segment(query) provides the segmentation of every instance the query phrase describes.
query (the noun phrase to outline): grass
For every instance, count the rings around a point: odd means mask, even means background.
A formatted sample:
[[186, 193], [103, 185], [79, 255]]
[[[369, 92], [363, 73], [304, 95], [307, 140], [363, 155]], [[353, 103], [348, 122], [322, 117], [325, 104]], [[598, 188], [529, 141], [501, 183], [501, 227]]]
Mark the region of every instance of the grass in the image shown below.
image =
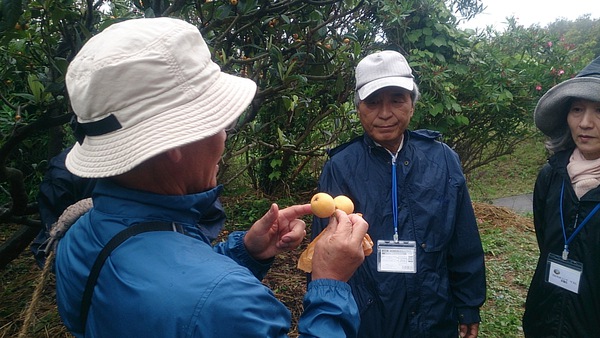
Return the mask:
[[476, 205], [476, 212], [479, 222], [480, 232], [486, 258], [487, 299], [482, 309], [482, 321], [480, 329], [480, 337], [492, 338], [518, 338], [523, 337], [521, 322], [528, 287], [534, 271], [539, 253], [533, 228], [532, 215], [517, 215], [507, 209], [490, 208], [486, 210], [486, 204], [498, 198], [532, 193], [537, 174], [546, 161], [547, 154], [544, 148], [542, 136], [523, 141], [513, 154], [504, 156], [493, 163], [476, 169], [467, 177], [470, 193], [473, 201], [481, 203]]
[[473, 170], [467, 177], [469, 189], [471, 196], [474, 201], [487, 202], [499, 198], [524, 194], [532, 192], [536, 177], [540, 169], [546, 161], [547, 155], [543, 143], [543, 137], [537, 137], [523, 141], [518, 147], [513, 154], [502, 156], [492, 163]]
[[[538, 170], [546, 160], [541, 140], [525, 141], [513, 155], [504, 156], [495, 163], [475, 170], [467, 180], [473, 199], [486, 259], [487, 287], [487, 300], [482, 309], [482, 320], [479, 336], [485, 338], [523, 338], [521, 323], [527, 289], [534, 270], [538, 255], [531, 215], [519, 215], [506, 208], [492, 206], [489, 202], [496, 198], [532, 192]], [[0, 298], [2, 302], [0, 309], [0, 337], [16, 337], [21, 329], [25, 311], [28, 306], [40, 272], [29, 253], [25, 252], [3, 270], [0, 276]], [[304, 275], [296, 267], [294, 263], [302, 247], [278, 259], [264, 281], [289, 308], [296, 319], [301, 311], [301, 300], [304, 289]], [[71, 337], [61, 324], [56, 310], [53, 275], [45, 285], [43, 296], [36, 310], [33, 325], [28, 329], [29, 337]], [[240, 219], [233, 218], [228, 220], [227, 231], [235, 230], [234, 224], [248, 224], [248, 220], [260, 217], [274, 198], [250, 194], [231, 196], [224, 203], [229, 216], [239, 215]], [[276, 199], [283, 206], [291, 204], [294, 199]], [[307, 196], [295, 196], [305, 204]], [[0, 243], [2, 239], [4, 229], [0, 229]], [[291, 337], [296, 336], [293, 323]]]
[[486, 259], [487, 300], [482, 309], [482, 320], [480, 337], [506, 338], [511, 337], [523, 337], [521, 322], [527, 290], [537, 261], [538, 251], [531, 217], [520, 216], [505, 208], [496, 208], [483, 203], [475, 205], [478, 218], [481, 237]]

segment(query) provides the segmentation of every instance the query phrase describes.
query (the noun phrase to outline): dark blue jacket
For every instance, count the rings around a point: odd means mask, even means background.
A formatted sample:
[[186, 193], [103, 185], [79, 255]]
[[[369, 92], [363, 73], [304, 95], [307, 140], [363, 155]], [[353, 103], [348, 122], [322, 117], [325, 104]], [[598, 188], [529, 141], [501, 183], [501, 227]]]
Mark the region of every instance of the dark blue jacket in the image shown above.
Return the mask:
[[[533, 197], [534, 222], [540, 255], [528, 292], [523, 322], [524, 335], [529, 338], [558, 337], [562, 338], [577, 337], [588, 338], [600, 336], [600, 212], [592, 216], [570, 243], [568, 258], [583, 264], [578, 293], [572, 292], [546, 282], [548, 255], [552, 253], [561, 256], [565, 243], [564, 236], [570, 237], [575, 231], [574, 223], [580, 224], [600, 202], [600, 187], [590, 190], [579, 199], [572, 187], [567, 167], [573, 149], [554, 154], [541, 170], [536, 180]], [[565, 226], [564, 235], [561, 220], [561, 207]], [[561, 193], [564, 184], [564, 193], [561, 206]]]
[[37, 200], [40, 218], [43, 228], [31, 244], [31, 250], [40, 268], [44, 267], [45, 261], [45, 253], [39, 250], [40, 246], [48, 239], [50, 230], [53, 225], [59, 218], [65, 209], [80, 200], [90, 197], [96, 181], [96, 179], [82, 178], [72, 174], [66, 169], [65, 162], [66, 156], [72, 147], [68, 147], [49, 161], [48, 167], [40, 184]]
[[[398, 225], [399, 239], [417, 242], [417, 270], [415, 274], [377, 272], [377, 240], [392, 240], [394, 231], [391, 193], [392, 175], [391, 154], [365, 135], [333, 150], [322, 172], [319, 189], [335, 196], [345, 194], [355, 202], [355, 212], [361, 213], [370, 226], [368, 232], [376, 244], [373, 254], [368, 257], [349, 282], [361, 313], [360, 337], [434, 337], [457, 337], [458, 324], [480, 322], [479, 309], [484, 302], [486, 290], [484, 256], [472, 205], [458, 156], [446, 145], [436, 140], [438, 133], [427, 131], [407, 131], [404, 135], [404, 144], [397, 157]], [[316, 236], [327, 225], [327, 220], [314, 218], [312, 237]]]

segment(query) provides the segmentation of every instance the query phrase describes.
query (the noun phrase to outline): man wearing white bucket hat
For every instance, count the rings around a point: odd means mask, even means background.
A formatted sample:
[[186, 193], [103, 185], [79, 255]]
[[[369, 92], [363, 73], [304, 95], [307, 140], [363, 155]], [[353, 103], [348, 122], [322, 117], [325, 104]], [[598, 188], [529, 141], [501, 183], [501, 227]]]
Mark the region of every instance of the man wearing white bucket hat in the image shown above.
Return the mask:
[[535, 125], [550, 139], [546, 142], [546, 148], [552, 155], [539, 173], [534, 187], [533, 200], [534, 223], [540, 255], [528, 292], [523, 320], [525, 337], [600, 337], [600, 136], [600, 57], [594, 60], [575, 77], [562, 82], [548, 90], [539, 100], [534, 112]]
[[[471, 338], [477, 337], [480, 318], [479, 309], [486, 297], [484, 256], [474, 213], [459, 159], [455, 152], [439, 140], [439, 133], [425, 130], [412, 131], [408, 129], [419, 93], [411, 68], [403, 55], [395, 51], [388, 50], [370, 54], [361, 60], [356, 67], [356, 82], [355, 101], [364, 134], [330, 152], [319, 181], [319, 189], [334, 196], [344, 194], [353, 200], [356, 211], [362, 213], [370, 225], [369, 234], [375, 243], [375, 254], [368, 256], [349, 282], [361, 314], [360, 338], [428, 337], [437, 338], [459, 336]], [[327, 226], [326, 220], [314, 218], [312, 230], [314, 237]]]
[[[66, 84], [77, 120], [76, 135], [79, 141], [68, 154], [65, 165], [76, 176], [98, 179], [92, 194], [93, 207], [68, 230], [56, 248], [57, 301], [61, 319], [76, 337], [285, 337], [290, 327], [291, 314], [260, 281], [278, 253], [296, 248], [305, 236], [305, 223], [297, 218], [310, 213], [310, 204], [298, 205], [280, 210], [275, 203], [248, 231], [232, 233], [225, 241], [213, 247], [196, 225], [214, 206], [222, 189], [216, 182], [217, 164], [224, 150], [225, 128], [238, 119], [255, 95], [256, 85], [250, 80], [224, 74], [211, 59], [209, 51], [197, 28], [183, 21], [168, 18], [130, 20], [112, 25], [88, 41], [68, 67]], [[358, 312], [347, 281], [364, 258], [361, 243], [369, 225], [360, 217], [339, 212], [331, 220], [332, 235], [316, 246], [313, 269], [317, 278], [308, 286], [298, 327], [301, 335], [323, 337], [354, 336], [358, 328]]]

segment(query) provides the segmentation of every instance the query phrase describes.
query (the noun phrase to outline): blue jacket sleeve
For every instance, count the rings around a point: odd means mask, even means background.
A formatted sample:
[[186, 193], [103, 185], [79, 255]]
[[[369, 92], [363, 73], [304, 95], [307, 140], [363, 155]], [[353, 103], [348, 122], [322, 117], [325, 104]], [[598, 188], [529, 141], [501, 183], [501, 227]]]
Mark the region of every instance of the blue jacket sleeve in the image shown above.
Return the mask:
[[[219, 312], [228, 314], [228, 325], [223, 325], [222, 320], [206, 320], [206, 316], [218, 316], [218, 313], [202, 314], [203, 322], [215, 322], [214, 326], [202, 328], [211, 332], [211, 336], [227, 337], [232, 336], [241, 337], [245, 334], [254, 337], [287, 337], [291, 321], [291, 315], [288, 309], [275, 297], [269, 288], [248, 278], [248, 274], [227, 273], [219, 283], [218, 289], [225, 290], [227, 294], [226, 298], [208, 296], [207, 304], [202, 309], [219, 308]], [[348, 284], [340, 281], [322, 279], [313, 281], [308, 285], [304, 300], [304, 311], [299, 320], [298, 329], [301, 337], [356, 337], [360, 320], [357, 306]], [[243, 232], [231, 234], [227, 242], [221, 243], [215, 247], [216, 251], [231, 257], [241, 265], [246, 266], [256, 275], [256, 271], [261, 272], [266, 265], [252, 259], [243, 248]], [[217, 302], [220, 304], [211, 306], [209, 302]]]
[[244, 244], [243, 239], [246, 233], [245, 231], [236, 231], [229, 235], [226, 241], [219, 243], [213, 247], [213, 250], [218, 253], [222, 254], [232, 259], [239, 264], [249, 269], [250, 271], [257, 279], [262, 280], [272, 265], [273, 259], [262, 261], [258, 261], [251, 256], [247, 251]]
[[326, 337], [331, 338], [340, 337], [357, 337], [360, 320], [357, 305], [352, 295], [350, 287], [347, 283], [339, 281], [323, 279], [319, 279], [309, 283], [307, 292], [304, 298], [304, 311], [299, 320], [298, 328], [300, 337]]
[[466, 186], [462, 186], [460, 190], [456, 213], [456, 226], [451, 243], [448, 261], [449, 277], [456, 308], [458, 313], [460, 324], [468, 324], [480, 322], [480, 308], [485, 301], [486, 289], [484, 255], [480, 239], [473, 208]]

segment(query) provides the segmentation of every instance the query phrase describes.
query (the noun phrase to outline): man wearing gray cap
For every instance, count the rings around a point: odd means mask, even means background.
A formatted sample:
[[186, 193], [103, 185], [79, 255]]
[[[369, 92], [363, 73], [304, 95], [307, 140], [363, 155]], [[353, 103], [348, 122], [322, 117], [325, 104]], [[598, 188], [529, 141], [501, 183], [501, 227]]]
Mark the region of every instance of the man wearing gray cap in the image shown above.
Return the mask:
[[[324, 166], [318, 188], [334, 196], [343, 194], [354, 200], [356, 212], [360, 212], [370, 225], [368, 232], [375, 243], [374, 254], [369, 256], [349, 281], [361, 315], [359, 337], [387, 338], [398, 337], [477, 337], [480, 318], [479, 309], [484, 302], [486, 294], [484, 256], [474, 213], [459, 159], [456, 153], [439, 140], [439, 133], [425, 130], [409, 131], [408, 127], [419, 95], [410, 66], [400, 53], [388, 50], [371, 54], [361, 60], [356, 68], [356, 82], [355, 103], [365, 134], [330, 151], [330, 158]], [[328, 226], [326, 220], [314, 218], [312, 237]]]
[[[299, 217], [311, 213], [310, 205], [297, 205], [281, 209], [275, 204], [246, 231], [235, 232], [214, 247], [197, 225], [213, 209], [223, 188], [216, 183], [216, 176], [226, 137], [225, 129], [239, 118], [255, 96], [256, 84], [250, 80], [225, 74], [211, 59], [209, 50], [196, 27], [180, 20], [164, 18], [130, 20], [112, 25], [88, 41], [69, 65], [66, 82], [73, 109], [77, 117], [76, 135], [79, 141], [67, 155], [66, 166], [76, 176], [97, 179], [92, 195], [93, 208], [77, 220], [60, 241], [56, 250], [56, 286], [58, 310], [67, 328], [78, 337], [286, 337], [290, 327], [291, 313], [260, 280], [267, 272], [276, 254], [298, 247], [305, 235], [305, 224]], [[330, 234], [316, 245], [312, 264], [316, 279], [308, 286], [298, 327], [301, 336], [318, 337], [355, 336], [358, 329], [358, 311], [347, 281], [364, 259], [361, 243], [369, 225], [361, 217], [338, 211], [330, 222]]]

